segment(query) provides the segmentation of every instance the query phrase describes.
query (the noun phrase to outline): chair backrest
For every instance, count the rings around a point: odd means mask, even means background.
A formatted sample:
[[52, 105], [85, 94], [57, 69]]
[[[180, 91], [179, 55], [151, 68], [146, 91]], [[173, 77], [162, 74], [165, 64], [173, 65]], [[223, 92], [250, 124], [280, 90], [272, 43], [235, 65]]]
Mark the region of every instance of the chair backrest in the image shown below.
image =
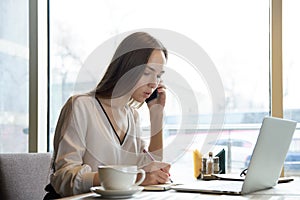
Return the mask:
[[4, 154], [0, 154], [0, 199], [7, 200], [36, 200], [43, 199], [45, 194], [44, 187], [48, 184], [50, 168], [51, 158], [52, 155], [49, 153], [6, 153]]

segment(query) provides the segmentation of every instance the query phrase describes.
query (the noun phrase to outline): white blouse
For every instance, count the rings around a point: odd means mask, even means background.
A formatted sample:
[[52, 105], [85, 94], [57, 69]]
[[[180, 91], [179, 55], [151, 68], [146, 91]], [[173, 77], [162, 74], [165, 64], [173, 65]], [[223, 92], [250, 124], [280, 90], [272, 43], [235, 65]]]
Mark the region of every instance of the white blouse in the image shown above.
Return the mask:
[[137, 165], [140, 167], [149, 162], [142, 152], [145, 147], [145, 143], [141, 138], [141, 130], [139, 124], [138, 112], [133, 108], [127, 106], [128, 124], [128, 130], [122, 143], [121, 143], [100, 103], [94, 96], [79, 96], [73, 103], [71, 119], [65, 131], [63, 139], [60, 142], [55, 162], [55, 172], [51, 174], [50, 181], [56, 192], [63, 196], [67, 196], [87, 192], [93, 185], [93, 179], [99, 165], [128, 164]]

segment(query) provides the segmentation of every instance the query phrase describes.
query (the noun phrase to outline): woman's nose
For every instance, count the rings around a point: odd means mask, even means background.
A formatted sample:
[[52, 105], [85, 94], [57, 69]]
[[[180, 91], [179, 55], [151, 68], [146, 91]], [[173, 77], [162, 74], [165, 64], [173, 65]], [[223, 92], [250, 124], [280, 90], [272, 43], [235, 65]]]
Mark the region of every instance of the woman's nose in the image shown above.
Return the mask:
[[157, 88], [158, 84], [159, 83], [152, 83], [152, 82], [148, 84], [149, 86], [150, 87], [154, 89]]
[[156, 87], [157, 87], [160, 81], [160, 77], [159, 79], [156, 75], [154, 75], [151, 77], [150, 84], [153, 84], [155, 88]]

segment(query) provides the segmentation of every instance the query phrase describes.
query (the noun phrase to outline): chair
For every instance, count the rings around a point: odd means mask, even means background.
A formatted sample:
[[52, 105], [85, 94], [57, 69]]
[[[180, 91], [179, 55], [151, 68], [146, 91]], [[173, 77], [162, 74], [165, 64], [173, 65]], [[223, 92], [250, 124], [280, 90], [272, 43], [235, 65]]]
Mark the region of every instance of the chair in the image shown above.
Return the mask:
[[0, 154], [0, 199], [7, 200], [38, 200], [43, 199], [45, 194], [44, 187], [48, 184], [50, 168], [51, 158], [52, 155], [49, 153], [6, 153], [4, 154]]

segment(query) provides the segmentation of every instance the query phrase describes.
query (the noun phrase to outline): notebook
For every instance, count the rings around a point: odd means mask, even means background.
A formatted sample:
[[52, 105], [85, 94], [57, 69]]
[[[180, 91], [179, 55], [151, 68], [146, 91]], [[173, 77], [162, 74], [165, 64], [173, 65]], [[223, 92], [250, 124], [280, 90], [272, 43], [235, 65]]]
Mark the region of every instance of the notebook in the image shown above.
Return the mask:
[[297, 124], [295, 121], [271, 117], [265, 117], [262, 123], [255, 147], [248, 167], [248, 171], [244, 181], [226, 181], [222, 180], [204, 181], [198, 181], [191, 184], [185, 184], [173, 187], [171, 188], [177, 191], [222, 194], [230, 194], [241, 195], [270, 188], [276, 185], [278, 181], [285, 158], [287, 153]]
[[144, 191], [165, 191], [170, 190], [172, 186], [176, 186], [181, 184], [169, 183], [165, 183], [163, 184], [158, 184], [152, 185], [142, 186], [144, 187]]

